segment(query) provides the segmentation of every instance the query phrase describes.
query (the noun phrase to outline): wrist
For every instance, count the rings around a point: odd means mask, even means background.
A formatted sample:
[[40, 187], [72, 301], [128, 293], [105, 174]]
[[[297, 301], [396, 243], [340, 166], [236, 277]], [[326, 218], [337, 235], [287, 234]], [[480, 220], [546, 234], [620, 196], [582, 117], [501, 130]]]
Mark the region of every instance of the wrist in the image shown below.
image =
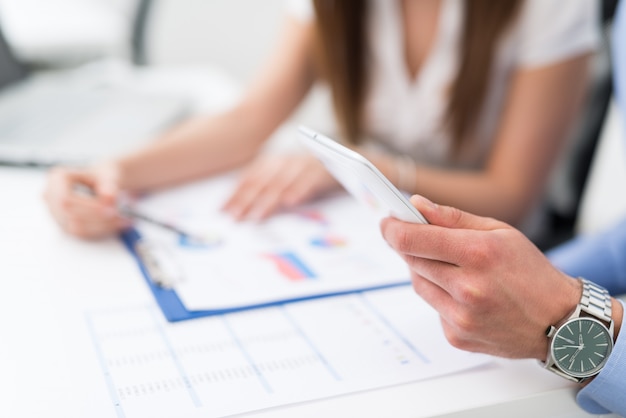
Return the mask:
[[416, 193], [417, 173], [417, 167], [415, 161], [410, 157], [406, 155], [391, 155], [379, 152], [374, 152], [367, 150], [358, 150], [362, 155], [370, 161], [400, 190], [412, 194]]
[[544, 363], [548, 352], [549, 344], [546, 334], [551, 327], [563, 324], [575, 311], [582, 295], [582, 282], [579, 280], [564, 274], [566, 284], [563, 288], [558, 297], [552, 298], [549, 305], [550, 311], [546, 313], [544, 327], [538, 335], [540, 340], [534, 357]]
[[114, 185], [119, 190], [126, 190], [130, 189], [123, 165], [121, 164], [121, 160], [109, 160], [100, 163], [94, 167], [94, 171], [97, 176], [102, 179], [105, 179], [108, 184]]
[[406, 155], [403, 155], [395, 158], [396, 170], [398, 174], [398, 181], [397, 185], [400, 190], [411, 193], [416, 193], [417, 173], [417, 168], [415, 163], [413, 159]]
[[622, 303], [614, 298], [611, 298], [612, 302], [612, 317], [614, 324], [614, 342], [616, 342], [618, 337], [619, 332], [622, 324], [623, 318], [623, 311], [624, 311]]
[[387, 154], [376, 150], [372, 150], [367, 148], [362, 147], [358, 147], [356, 150], [369, 161], [387, 178], [395, 185], [397, 185], [397, 175], [396, 171], [394, 167], [394, 158]]

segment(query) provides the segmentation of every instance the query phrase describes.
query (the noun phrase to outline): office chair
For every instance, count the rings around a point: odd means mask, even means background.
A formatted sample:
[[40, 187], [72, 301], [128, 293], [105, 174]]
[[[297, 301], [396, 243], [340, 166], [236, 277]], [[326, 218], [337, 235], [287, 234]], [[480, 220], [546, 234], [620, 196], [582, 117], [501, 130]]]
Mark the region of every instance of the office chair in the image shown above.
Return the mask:
[[154, 2], [153, 0], [139, 0], [136, 7], [131, 33], [131, 57], [133, 64], [141, 66], [147, 65], [146, 39], [150, 15]]
[[564, 152], [563, 158], [558, 165], [549, 185], [544, 201], [547, 218], [546, 225], [538, 235], [531, 238], [540, 249], [547, 250], [573, 237], [575, 233], [575, 227], [584, 190], [613, 91], [610, 50], [610, 27], [617, 5], [617, 0], [602, 0], [602, 15], [603, 33], [602, 46], [594, 64], [594, 73], [592, 77], [590, 92], [580, 117], [579, 123]]

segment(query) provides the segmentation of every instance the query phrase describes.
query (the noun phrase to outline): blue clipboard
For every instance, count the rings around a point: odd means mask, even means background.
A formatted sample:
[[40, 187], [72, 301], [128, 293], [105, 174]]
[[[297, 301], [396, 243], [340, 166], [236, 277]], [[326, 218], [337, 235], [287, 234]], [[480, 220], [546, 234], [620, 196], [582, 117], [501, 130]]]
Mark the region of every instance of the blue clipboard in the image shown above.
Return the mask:
[[344, 291], [320, 293], [307, 295], [303, 297], [276, 300], [264, 303], [230, 307], [225, 309], [203, 310], [188, 310], [173, 288], [165, 287], [158, 284], [153, 278], [147, 265], [145, 260], [138, 250], [138, 244], [141, 240], [141, 236], [137, 230], [131, 228], [125, 231], [121, 234], [121, 238], [125, 245], [136, 261], [148, 286], [165, 317], [170, 322], [174, 322], [210, 316], [242, 311], [276, 306], [308, 300], [337, 296], [409, 285], [410, 281], [406, 280], [374, 286], [352, 289]]

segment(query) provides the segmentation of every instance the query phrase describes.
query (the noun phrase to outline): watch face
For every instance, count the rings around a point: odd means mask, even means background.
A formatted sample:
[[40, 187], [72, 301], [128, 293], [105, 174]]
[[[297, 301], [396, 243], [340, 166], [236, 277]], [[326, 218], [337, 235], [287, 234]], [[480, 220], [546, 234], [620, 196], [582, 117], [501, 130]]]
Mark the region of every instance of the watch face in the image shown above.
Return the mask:
[[570, 320], [558, 329], [552, 341], [551, 348], [553, 357], [557, 366], [564, 372], [575, 377], [587, 377], [592, 376], [599, 372], [606, 362], [613, 346], [612, 337], [604, 324], [592, 318], [583, 317]]

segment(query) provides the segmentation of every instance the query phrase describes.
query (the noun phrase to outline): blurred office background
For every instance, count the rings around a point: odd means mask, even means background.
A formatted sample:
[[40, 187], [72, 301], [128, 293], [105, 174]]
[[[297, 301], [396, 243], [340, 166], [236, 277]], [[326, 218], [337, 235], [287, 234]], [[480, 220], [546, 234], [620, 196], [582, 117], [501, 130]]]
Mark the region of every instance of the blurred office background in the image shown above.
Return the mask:
[[240, 80], [248, 80], [266, 55], [279, 31], [285, 0], [156, 0], [152, 1], [134, 0], [0, 0], [0, 17], [2, 25], [11, 44], [24, 61], [46, 65], [73, 65], [98, 58], [113, 57], [131, 60], [134, 46], [145, 49], [147, 63], [153, 65], [220, 65]]
[[[0, 0], [0, 24], [14, 50], [22, 60], [35, 68], [50, 69], [74, 67], [98, 60], [113, 60], [162, 68], [216, 68], [232, 77], [242, 87], [251, 81], [271, 49], [280, 31], [287, 0]], [[582, 134], [572, 140], [553, 179], [545, 201], [552, 219], [541, 244], [548, 247], [570, 236], [576, 224], [579, 230], [592, 231], [609, 226], [626, 208], [626, 195], [614, 193], [626, 177], [624, 158], [623, 144], [617, 137], [622, 128], [613, 118], [611, 123], [603, 123], [610, 103], [610, 66], [606, 49], [598, 58], [595, 67], [597, 86], [579, 130]], [[304, 123], [332, 131], [332, 120], [328, 92], [318, 87], [293, 119], [293, 123]], [[603, 0], [605, 23], [609, 24], [616, 0]], [[590, 197], [581, 205], [583, 186], [593, 184], [593, 190], [586, 192]], [[609, 140], [599, 141], [604, 136]]]
[[[243, 87], [251, 81], [270, 52], [281, 30], [287, 0], [8, 0], [0, 0], [0, 24], [17, 55], [26, 63], [37, 68], [52, 69], [74, 67], [97, 60], [117, 59], [138, 64], [169, 68], [216, 68], [226, 73]], [[331, 126], [332, 122], [327, 91], [318, 87], [294, 118], [318, 126]]]

